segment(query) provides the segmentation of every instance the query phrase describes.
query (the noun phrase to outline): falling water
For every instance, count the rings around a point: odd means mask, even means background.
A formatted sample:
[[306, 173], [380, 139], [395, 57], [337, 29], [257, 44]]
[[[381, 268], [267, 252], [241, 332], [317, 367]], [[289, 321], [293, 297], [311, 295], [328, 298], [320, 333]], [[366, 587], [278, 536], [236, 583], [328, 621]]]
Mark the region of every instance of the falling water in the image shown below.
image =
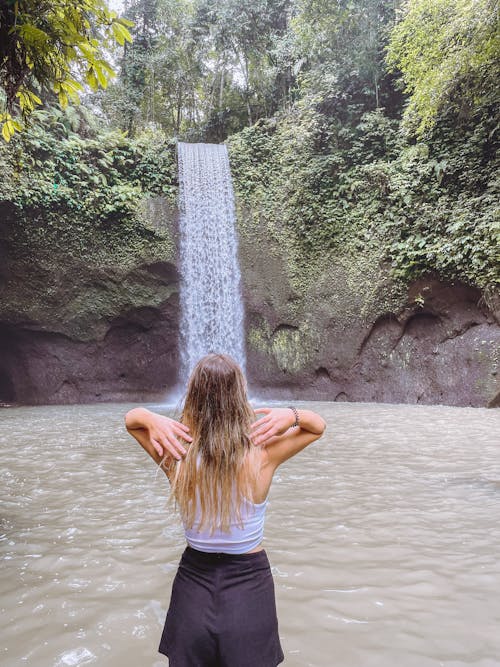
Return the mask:
[[245, 371], [245, 361], [242, 305], [235, 225], [234, 198], [227, 148], [222, 144], [199, 144], [178, 142], [178, 151], [180, 196], [180, 227], [181, 313], [180, 334], [181, 380], [185, 380], [199, 358], [210, 351], [231, 354]]

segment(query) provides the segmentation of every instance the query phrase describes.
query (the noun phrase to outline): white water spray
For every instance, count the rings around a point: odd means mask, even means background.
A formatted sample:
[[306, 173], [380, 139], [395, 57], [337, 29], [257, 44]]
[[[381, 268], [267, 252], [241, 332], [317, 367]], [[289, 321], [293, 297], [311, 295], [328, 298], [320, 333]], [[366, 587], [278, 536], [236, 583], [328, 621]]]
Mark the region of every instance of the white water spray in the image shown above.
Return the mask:
[[200, 357], [210, 352], [226, 353], [232, 356], [245, 372], [244, 329], [244, 313], [241, 295], [241, 279], [238, 261], [238, 250], [235, 223], [234, 197], [227, 149], [224, 144], [199, 144], [178, 142], [180, 225], [180, 270], [181, 276], [180, 295], [181, 311], [180, 334], [181, 382], [184, 382]]

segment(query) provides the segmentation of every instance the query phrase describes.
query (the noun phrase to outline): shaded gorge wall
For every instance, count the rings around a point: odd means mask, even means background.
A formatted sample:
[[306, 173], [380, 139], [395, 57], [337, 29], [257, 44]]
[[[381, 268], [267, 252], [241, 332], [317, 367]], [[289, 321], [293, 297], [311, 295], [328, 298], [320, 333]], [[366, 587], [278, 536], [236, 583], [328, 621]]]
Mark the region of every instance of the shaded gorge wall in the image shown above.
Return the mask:
[[0, 185], [0, 402], [38, 404], [162, 398], [177, 381], [179, 311], [175, 216], [177, 194], [175, 142], [163, 136], [146, 134], [131, 140], [119, 132], [82, 125], [79, 135], [71, 129], [67, 115], [61, 114], [57, 124], [51, 114], [28, 132], [0, 145], [0, 165], [5, 176]]
[[496, 404], [498, 389], [497, 373], [500, 343], [500, 329], [494, 313], [486, 306], [480, 290], [463, 285], [443, 282], [431, 276], [417, 280], [406, 286], [394, 282], [379, 257], [362, 253], [349, 256], [327, 252], [322, 263], [296, 273], [284, 239], [274, 238], [257, 222], [241, 217], [240, 253], [245, 291], [248, 365], [250, 381], [259, 395], [349, 401], [371, 401], [483, 406]]
[[[293, 230], [281, 220], [281, 202], [274, 202], [272, 210], [264, 194], [270, 183], [265, 181], [248, 196], [240, 165], [233, 159], [246, 332], [247, 370], [252, 393], [258, 397], [422, 403], [481, 406], [498, 404], [498, 361], [500, 341], [497, 300], [478, 288], [428, 274], [413, 280], [395, 279], [382, 244], [360, 242], [357, 230], [344, 230], [335, 245], [319, 240], [312, 242], [298, 224]], [[171, 146], [161, 182], [168, 183], [168, 191], [153, 192], [136, 188], [130, 195], [129, 208], [111, 216], [104, 207], [97, 219], [94, 211], [71, 209], [73, 189], [53, 191], [52, 182], [34, 184], [25, 176], [32, 191], [41, 190], [38, 206], [16, 200], [15, 193], [4, 193], [0, 208], [0, 401], [4, 403], [66, 403], [125, 400], [162, 400], [175, 385], [179, 368], [178, 334], [179, 314], [178, 229], [176, 172]], [[89, 183], [89, 202], [97, 196]], [[102, 173], [102, 165], [94, 164], [95, 173]], [[277, 185], [285, 189], [291, 185], [282, 180]], [[106, 197], [114, 190], [107, 182]], [[121, 196], [119, 181], [114, 196]]]
[[228, 139], [233, 177], [237, 196], [241, 262], [246, 304], [249, 378], [261, 394], [347, 401], [378, 401], [480, 406], [498, 404], [499, 386], [497, 372], [500, 353], [500, 301], [497, 287], [500, 279], [496, 258], [494, 212], [491, 194], [494, 165], [487, 160], [475, 167], [474, 180], [462, 154], [477, 143], [488, 156], [488, 137], [471, 129], [455, 139], [445, 127], [449, 176], [435, 171], [441, 144], [406, 142], [398, 131], [398, 122], [385, 116], [382, 110], [366, 113], [356, 128], [310, 106], [299, 105], [289, 113], [258, 122]]
[[[66, 403], [163, 398], [167, 390], [176, 384], [178, 371], [179, 285], [174, 238], [168, 225], [173, 221], [169, 201], [153, 198], [144, 208], [142, 222], [125, 223], [122, 228], [106, 229], [96, 225], [85, 241], [85, 248], [74, 247], [80, 238], [76, 229], [73, 240], [70, 233], [61, 234], [64, 221], [36, 236], [36, 222], [23, 220], [8, 206], [0, 204], [0, 242], [3, 255], [0, 270], [0, 403], [28, 404]], [[161, 229], [155, 226], [158, 219], [162, 220]]]
[[[453, 405], [494, 405], [498, 391], [497, 378], [499, 327], [477, 288], [448, 284], [431, 277], [419, 280], [406, 287], [393, 282], [378, 257], [326, 254], [321, 265], [311, 263], [305, 272], [296, 274], [291, 252], [285, 240], [262, 224], [257, 213], [239, 208], [239, 250], [244, 292], [248, 377], [253, 394], [263, 397], [446, 404]], [[178, 372], [179, 280], [175, 254], [177, 216], [174, 208], [162, 198], [152, 198], [148, 206], [154, 221], [144, 220], [144, 247], [127, 263], [90, 263], [87, 257], [78, 258], [57, 247], [27, 264], [22, 258], [4, 257], [2, 268], [1, 350], [0, 382], [1, 400], [8, 403], [54, 403], [161, 399], [175, 384]], [[157, 215], [161, 217], [163, 227], [159, 232]]]

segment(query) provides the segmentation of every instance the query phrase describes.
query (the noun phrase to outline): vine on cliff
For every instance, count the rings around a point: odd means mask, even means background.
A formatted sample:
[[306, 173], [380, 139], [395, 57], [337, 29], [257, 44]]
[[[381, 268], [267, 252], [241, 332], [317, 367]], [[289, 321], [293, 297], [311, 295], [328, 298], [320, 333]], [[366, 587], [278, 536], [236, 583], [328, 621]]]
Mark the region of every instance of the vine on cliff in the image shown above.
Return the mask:
[[238, 197], [244, 206], [257, 212], [270, 228], [282, 230], [284, 237], [292, 235], [309, 261], [322, 257], [326, 263], [332, 255], [366, 254], [382, 248], [382, 256], [391, 267], [393, 277], [406, 282], [428, 273], [436, 273], [446, 280], [458, 280], [487, 290], [500, 283], [496, 253], [498, 237], [497, 213], [498, 161], [488, 149], [493, 115], [478, 124], [462, 126], [459, 138], [452, 127], [453, 119], [444, 114], [425, 140], [414, 142], [400, 131], [399, 121], [386, 116], [383, 109], [362, 114], [357, 123], [344, 125], [314, 109], [305, 107], [292, 114], [261, 122], [230, 138], [231, 163]]
[[[132, 140], [118, 130], [100, 130], [88, 112], [53, 109], [49, 112], [36, 112], [39, 121], [26, 133], [13, 138], [8, 147], [0, 146], [0, 168], [10, 176], [0, 184], [0, 199], [11, 208], [15, 233], [10, 235], [11, 251], [20, 255], [41, 252], [61, 253], [103, 261], [107, 257], [129, 262], [144, 245], [154, 244], [156, 233], [141, 220], [141, 201], [156, 194], [172, 204], [177, 196], [175, 143], [158, 132], [145, 133]], [[167, 243], [169, 254], [173, 251], [171, 239], [157, 238], [156, 242]]]

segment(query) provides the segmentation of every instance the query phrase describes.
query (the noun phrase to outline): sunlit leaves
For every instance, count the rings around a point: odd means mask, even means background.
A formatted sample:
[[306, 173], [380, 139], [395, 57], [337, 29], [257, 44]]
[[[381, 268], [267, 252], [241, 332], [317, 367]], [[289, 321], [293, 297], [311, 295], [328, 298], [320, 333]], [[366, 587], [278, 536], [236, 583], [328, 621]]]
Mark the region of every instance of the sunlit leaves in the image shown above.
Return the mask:
[[440, 111], [449, 106], [453, 106], [459, 115], [472, 114], [484, 104], [494, 103], [500, 75], [500, 39], [499, 6], [497, 0], [410, 0], [405, 3], [400, 20], [392, 31], [387, 57], [389, 67], [402, 73], [406, 93], [410, 96], [405, 118], [408, 125], [421, 135], [433, 126]]
[[18, 98], [19, 104], [22, 109], [25, 109], [29, 112], [33, 111], [37, 105], [41, 105], [42, 101], [33, 91], [23, 87], [17, 91], [16, 96]]
[[[104, 49], [116, 43], [122, 46], [133, 39], [128, 29], [134, 25], [132, 21], [118, 17], [116, 12], [109, 10], [104, 0], [62, 0], [57, 3], [46, 0], [26, 0], [21, 3], [5, 3], [0, 9], [0, 81], [4, 94], [4, 113], [12, 114], [18, 112], [26, 122], [35, 108], [41, 104], [51, 89], [64, 109], [70, 102], [78, 103], [86, 82], [93, 90], [107, 87], [109, 80], [116, 74], [104, 56]], [[5, 118], [2, 133], [5, 140], [9, 140], [13, 133], [22, 129], [21, 123], [14, 124]]]
[[[111, 25], [113, 33], [115, 39], [120, 45], [124, 45], [125, 41], [132, 42], [132, 38], [130, 33], [124, 25], [118, 21], [113, 21]], [[134, 24], [132, 22], [128, 22], [129, 26]]]
[[9, 142], [11, 137], [14, 135], [15, 131], [21, 131], [22, 127], [19, 122], [12, 118], [9, 113], [4, 113], [0, 115], [0, 123], [2, 123], [2, 128], [1, 132], [3, 137], [6, 142]]

